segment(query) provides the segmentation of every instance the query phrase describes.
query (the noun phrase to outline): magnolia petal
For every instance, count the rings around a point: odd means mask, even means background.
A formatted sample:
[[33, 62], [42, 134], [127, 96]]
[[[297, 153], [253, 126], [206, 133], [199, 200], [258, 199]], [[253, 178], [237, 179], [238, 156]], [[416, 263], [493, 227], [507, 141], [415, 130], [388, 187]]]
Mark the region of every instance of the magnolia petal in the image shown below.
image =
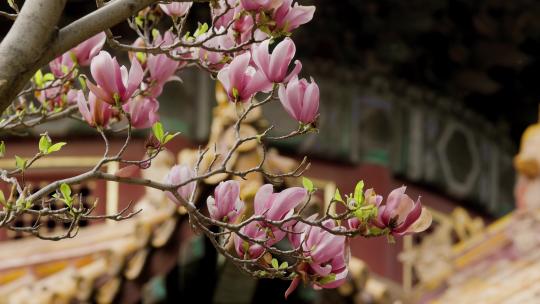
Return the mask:
[[246, 77], [246, 71], [248, 67], [251, 60], [251, 56], [249, 52], [243, 54], [236, 57], [232, 61], [229, 66], [229, 78], [231, 87], [231, 91], [234, 88], [240, 92], [244, 91], [244, 89], [247, 85], [245, 81]]
[[215, 199], [211, 196], [210, 195], [207, 199], [207, 206], [209, 213], [210, 217], [217, 220], [221, 220], [222, 219], [218, 218], [218, 210], [216, 206]]
[[422, 211], [420, 217], [407, 229], [406, 234], [423, 232], [424, 231], [431, 225], [432, 221], [432, 214], [424, 207], [423, 206]]
[[[414, 208], [413, 206], [412, 210], [407, 211], [407, 213], [404, 220], [402, 222], [399, 218], [398, 221], [398, 225], [393, 231], [393, 232], [398, 233], [400, 233], [407, 230], [420, 216], [422, 212], [422, 205], [419, 198], [416, 203], [415, 203], [413, 203]], [[402, 216], [401, 214], [400, 217]]]
[[110, 95], [102, 88], [93, 84], [91, 81], [88, 81], [86, 82], [90, 91], [98, 98], [99, 98], [112, 105], [114, 105], [114, 101]]
[[258, 46], [254, 48], [253, 53], [253, 60], [259, 69], [260, 69], [266, 72], [269, 68], [270, 63], [269, 46], [269, 40], [265, 40]]
[[227, 66], [223, 68], [218, 72], [217, 78], [221, 83], [227, 92], [229, 96], [232, 96], [232, 91], [230, 79], [229, 74], [230, 74], [229, 70], [230, 70], [229, 66]]
[[406, 190], [406, 186], [402, 186], [400, 187], [395, 189], [391, 191], [387, 198], [386, 203], [386, 207], [381, 217], [382, 221], [388, 226], [389, 220], [395, 216], [395, 210], [399, 205], [401, 201], [401, 199]]
[[93, 123], [92, 116], [88, 108], [88, 103], [87, 105], [86, 99], [83, 94], [82, 91], [79, 91], [77, 97], [77, 102], [78, 108], [82, 116], [88, 123], [92, 125]]
[[134, 91], [138, 88], [142, 81], [144, 76], [144, 73], [141, 66], [139, 62], [136, 58], [133, 58], [131, 62], [131, 66], [128, 77], [127, 87], [126, 91], [124, 95], [125, 100], [129, 99], [133, 95]]
[[302, 123], [309, 123], [313, 122], [316, 118], [319, 108], [319, 88], [312, 78], [312, 83], [307, 87], [304, 95], [303, 100], [302, 108], [300, 116]]
[[279, 193], [273, 201], [270, 209], [267, 214], [267, 217], [272, 220], [281, 220], [289, 212], [304, 201], [307, 196], [307, 192], [306, 189], [299, 187], [291, 187]]
[[112, 96], [115, 92], [118, 92], [116, 74], [115, 68], [119, 68], [118, 63], [111, 57], [109, 53], [105, 51], [101, 51], [97, 56], [93, 58], [91, 64], [90, 68], [92, 76], [96, 82], [96, 85], [102, 88], [107, 94], [111, 96], [107, 99], [112, 99]]
[[298, 276], [296, 276], [292, 281], [285, 293], [285, 298], [289, 298], [288, 297], [298, 286], [300, 282], [300, 277]]
[[267, 201], [268, 203], [271, 199], [273, 192], [273, 185], [269, 184], [266, 184], [261, 187], [260, 187], [255, 196], [254, 201], [254, 214], [257, 215], [261, 215], [265, 214], [268, 210]]
[[300, 72], [302, 69], [302, 65], [300, 61], [298, 60], [295, 61], [295, 66], [291, 72], [289, 74], [284, 80], [284, 82], [289, 82], [293, 77], [297, 77]]
[[296, 51], [296, 48], [294, 43], [290, 38], [286, 38], [276, 46], [272, 54], [270, 59], [269, 70], [265, 71], [269, 79], [273, 82], [277, 83], [282, 82], [285, 78], [288, 67], [294, 56]]

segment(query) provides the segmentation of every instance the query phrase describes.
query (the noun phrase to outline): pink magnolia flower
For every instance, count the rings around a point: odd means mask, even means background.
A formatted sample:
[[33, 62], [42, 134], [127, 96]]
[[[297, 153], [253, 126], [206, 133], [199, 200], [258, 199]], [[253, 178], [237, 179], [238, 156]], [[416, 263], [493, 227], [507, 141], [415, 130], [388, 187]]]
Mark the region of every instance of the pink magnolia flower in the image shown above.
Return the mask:
[[101, 51], [97, 56], [92, 59], [91, 66], [91, 74], [96, 82], [96, 86], [91, 81], [87, 81], [88, 87], [95, 95], [111, 105], [115, 105], [117, 101], [122, 104], [129, 100], [142, 81], [144, 74], [140, 64], [137, 60], [132, 60], [130, 69], [128, 74], [127, 68], [119, 65], [116, 59], [111, 57], [106, 51]]
[[72, 70], [76, 63], [82, 66], [88, 66], [92, 58], [100, 51], [104, 44], [106, 39], [105, 33], [101, 32], [78, 45], [67, 52], [59, 56], [49, 63], [50, 71], [57, 77], [62, 77]]
[[[189, 48], [183, 47], [177, 47], [171, 51], [171, 54], [178, 58], [185, 59], [186, 61], [175, 59], [170, 58], [164, 54], [156, 55], [157, 56], [165, 56], [169, 61], [165, 61], [171, 64], [175, 64], [172, 62], [176, 62], [177, 66], [177, 70], [183, 68], [188, 64], [188, 60], [193, 59], [193, 50]], [[160, 46], [162, 47], [171, 46], [178, 42], [179, 40], [171, 30], [167, 30], [162, 37], [159, 33], [155, 38], [153, 42], [153, 46]], [[179, 79], [178, 77], [173, 79]]]
[[[225, 53], [222, 52], [212, 51], [212, 49], [224, 50], [228, 50], [233, 48], [235, 44], [234, 40], [228, 35], [221, 35], [210, 39], [204, 42], [203, 46], [199, 48], [198, 56], [200, 61], [203, 65], [208, 67], [212, 69], [218, 70], [222, 68], [225, 64], [225, 62], [228, 57]], [[198, 37], [199, 40], [206, 40], [207, 36], [211, 34], [210, 31], [204, 35]], [[218, 32], [224, 31], [224, 28], [219, 28]]]
[[214, 197], [209, 196], [207, 200], [207, 205], [211, 218], [221, 221], [232, 223], [235, 221], [242, 212], [244, 208], [244, 202], [240, 200], [239, 196], [240, 192], [240, 188], [237, 181], [230, 180], [225, 182], [221, 182], [214, 190]]
[[189, 11], [193, 3], [194, 2], [172, 2], [174, 3], [166, 4], [159, 4], [160, 9], [166, 14], [171, 17], [172, 17], [176, 18], [185, 16]]
[[308, 124], [314, 122], [318, 115], [319, 103], [319, 87], [312, 78], [309, 84], [306, 79], [297, 80], [299, 79], [295, 76], [286, 86], [282, 84], [279, 89], [278, 95], [283, 106], [289, 115], [301, 123]]
[[[260, 257], [264, 253], [265, 249], [262, 245], [245, 240], [236, 234], [235, 234], [233, 238], [234, 243], [236, 252], [239, 257], [246, 259], [254, 259]], [[267, 246], [271, 246], [278, 242], [275, 238], [268, 234], [269, 229], [261, 226], [259, 222], [255, 221], [248, 224], [240, 229], [240, 233], [245, 236], [251, 239], [263, 242]]]
[[[293, 228], [293, 233], [289, 234], [289, 239], [295, 248], [302, 247], [304, 256], [310, 258], [310, 263], [304, 263], [298, 267], [297, 271], [306, 276], [296, 276], [285, 293], [285, 297], [288, 297], [296, 288], [299, 284], [302, 277], [309, 279], [314, 289], [331, 288], [337, 288], [345, 282], [348, 272], [347, 266], [349, 257], [349, 249], [347, 245], [345, 236], [335, 235], [320, 227], [312, 226], [299, 222]], [[332, 219], [322, 223], [326, 228], [333, 229], [341, 229], [344, 227], [337, 227]], [[309, 218], [313, 220], [317, 217], [315, 215]]]
[[103, 127], [107, 125], [113, 113], [111, 106], [95, 96], [92, 92], [90, 92], [87, 100], [82, 91], [79, 91], [77, 97], [77, 104], [80, 112], [85, 121], [92, 127]]
[[[289, 188], [279, 193], [274, 193], [272, 184], [265, 184], [257, 192], [254, 199], [254, 216], [261, 216], [268, 220], [275, 221], [280, 221], [289, 218], [294, 212], [294, 208], [303, 202], [307, 196], [307, 192], [304, 188], [296, 187]], [[271, 246], [283, 239], [287, 235], [283, 230], [260, 221], [254, 221], [243, 227], [239, 232], [252, 239], [263, 241], [266, 246]], [[239, 236], [235, 234], [234, 241], [237, 254], [241, 257], [258, 258], [264, 251], [264, 247], [258, 244], [244, 240]], [[293, 221], [282, 225], [282, 229], [294, 225]]]
[[77, 60], [77, 63], [81, 66], [86, 66], [90, 65], [91, 61], [101, 50], [106, 40], [106, 35], [104, 32], [100, 32], [100, 33], [92, 37], [81, 43], [71, 50]]
[[38, 91], [36, 91], [35, 95], [39, 101], [51, 111], [52, 111], [57, 107], [62, 107], [69, 104], [75, 104], [77, 97], [77, 90], [69, 89], [66, 93], [67, 87], [65, 86], [59, 86], [54, 82], [46, 82], [45, 85], [46, 89]]
[[282, 4], [274, 11], [273, 18], [276, 24], [275, 28], [282, 31], [286, 32], [290, 32], [297, 28], [301, 25], [305, 24], [312, 20], [314, 13], [316, 9], [315, 6], [302, 6], [297, 3], [293, 6], [292, 5], [293, 0], [284, 0]]
[[220, 70], [217, 77], [225, 89], [231, 101], [238, 102], [246, 102], [258, 92], [269, 91], [272, 85], [266, 78], [262, 72], [250, 65], [251, 57], [251, 53], [247, 52], [234, 58], [230, 64]]
[[[266, 219], [274, 221], [280, 221], [288, 218], [293, 215], [295, 207], [304, 202], [307, 196], [307, 192], [304, 188], [298, 187], [293, 187], [286, 189], [279, 193], [274, 193], [272, 184], [265, 184], [257, 192], [254, 199], [254, 216], [264, 216]], [[272, 236], [277, 241], [281, 240], [287, 234], [282, 230], [272, 226], [268, 226], [272, 232]], [[285, 228], [295, 224], [292, 221], [281, 226]], [[267, 227], [264, 223], [260, 225]]]
[[179, 66], [179, 62], [170, 58], [164, 54], [160, 54], [158, 55], [148, 55], [147, 64], [150, 76], [150, 80], [152, 83], [151, 90], [151, 94], [156, 97], [160, 95], [166, 82], [177, 79], [179, 77], [173, 77]]
[[267, 219], [275, 221], [282, 220], [290, 216], [294, 213], [294, 208], [303, 202], [307, 196], [307, 192], [304, 188], [298, 187], [292, 187], [284, 190], [278, 193], [274, 193], [272, 184], [264, 184], [257, 192], [254, 199], [254, 214], [263, 216]]
[[[148, 69], [150, 75], [149, 79], [151, 83], [151, 88], [150, 88], [152, 96], [157, 97], [161, 94], [163, 87], [166, 82], [176, 80], [180, 81], [180, 78], [174, 75], [177, 71], [187, 65], [187, 61], [177, 60], [171, 58], [165, 54], [159, 54], [155, 55], [151, 54], [145, 57], [146, 61], [146, 66]], [[154, 38], [152, 45], [162, 47], [171, 46], [178, 41], [177, 39], [171, 31], [166, 31], [163, 36], [159, 34]], [[187, 59], [191, 59], [191, 53], [184, 48], [176, 48], [171, 53], [176, 56]]]
[[409, 196], [405, 194], [406, 187], [402, 185], [402, 187], [395, 189], [389, 194], [385, 204], [379, 207], [377, 220], [372, 221], [374, 225], [382, 229], [388, 228], [394, 236], [400, 236], [408, 234], [421, 232], [425, 230], [430, 226], [432, 218], [430, 212], [423, 208], [419, 197], [415, 203]]
[[243, 8], [247, 11], [255, 11], [270, 10], [280, 5], [280, 3], [284, 0], [240, 0], [240, 3]]
[[134, 98], [127, 103], [123, 105], [124, 111], [130, 114], [132, 125], [135, 128], [143, 129], [146, 128], [150, 128], [155, 122], [159, 121], [159, 116], [158, 112], [159, 106], [159, 102], [154, 97], [150, 96], [143, 96], [139, 95]]
[[228, 34], [232, 36], [232, 40], [239, 44], [239, 45], [248, 42], [252, 37], [252, 29], [255, 24], [254, 17], [248, 14], [239, 14], [236, 20], [233, 22]]
[[[195, 177], [195, 171], [191, 168], [186, 165], [177, 165], [171, 168], [171, 169], [165, 178], [165, 183], [173, 185], [179, 185]], [[187, 202], [195, 188], [196, 182], [191, 182], [178, 188], [177, 193], [181, 197]], [[174, 202], [178, 204], [180, 203], [171, 192], [166, 192], [167, 196]]]
[[[214, 28], [228, 28], [230, 23], [232, 22], [234, 18], [239, 12], [240, 7], [236, 5], [237, 0], [218, 0], [216, 5], [211, 7], [211, 12], [212, 20], [214, 20]], [[228, 6], [229, 8], [225, 13]]]
[[49, 64], [50, 69], [54, 76], [58, 78], [63, 77], [72, 71], [73, 68], [75, 64], [72, 59], [71, 54], [68, 52], [57, 57], [52, 61]]
[[290, 38], [286, 38], [276, 46], [271, 55], [269, 52], [269, 39], [263, 42], [253, 50], [253, 58], [257, 66], [262, 70], [269, 81], [275, 83], [287, 82], [299, 73], [302, 67], [301, 63], [297, 60], [295, 63], [295, 67], [292, 72], [287, 75], [288, 68], [295, 54], [296, 48], [294, 43]]

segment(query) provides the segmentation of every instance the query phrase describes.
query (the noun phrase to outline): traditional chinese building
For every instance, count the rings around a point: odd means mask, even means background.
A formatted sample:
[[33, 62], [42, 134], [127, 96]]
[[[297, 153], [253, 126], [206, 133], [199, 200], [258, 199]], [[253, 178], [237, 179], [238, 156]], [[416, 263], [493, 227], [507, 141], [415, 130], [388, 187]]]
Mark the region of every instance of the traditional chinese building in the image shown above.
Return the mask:
[[[39, 294], [43, 303], [76, 299], [83, 301], [134, 303], [146, 298], [149, 302], [175, 298], [190, 299], [202, 298], [219, 303], [248, 303], [253, 300], [271, 297], [279, 302], [288, 283], [252, 279], [239, 274], [232, 265], [224, 264], [205, 238], [193, 234], [183, 211], [167, 201], [161, 192], [107, 182], [89, 182], [78, 187], [88, 205], [98, 199], [97, 214], [114, 213], [135, 201], [135, 210], [143, 209], [141, 213], [133, 218], [119, 223], [98, 222], [81, 229], [76, 238], [56, 243], [39, 240], [6, 230], [2, 231], [0, 292], [7, 303], [26, 303]], [[328, 130], [329, 118], [321, 121], [321, 140], [314, 138], [273, 148], [268, 154], [267, 170], [275, 173], [286, 172], [298, 164], [302, 151], [308, 151], [313, 158], [311, 169], [306, 173], [319, 189], [319, 205], [330, 200], [337, 186], [345, 192], [350, 192], [359, 178], [382, 194], [402, 184], [414, 183], [408, 190], [413, 196], [421, 194], [426, 205], [442, 214], [452, 211], [459, 204], [458, 200], [430, 191], [425, 185], [432, 183], [434, 189], [451, 193], [452, 187], [461, 187], [463, 197], [478, 202], [474, 207], [489, 212], [504, 212], [504, 205], [490, 205], [490, 195], [511, 196], [505, 190], [512, 186], [497, 187], [495, 192], [485, 194], [486, 201], [479, 200], [483, 176], [475, 172], [480, 142], [494, 143], [484, 134], [456, 122], [458, 128], [442, 120], [450, 116], [441, 106], [439, 120], [434, 121], [447, 136], [433, 136], [439, 140], [438, 149], [408, 151], [411, 144], [403, 141], [410, 138], [423, 142], [428, 131], [410, 110], [404, 110], [385, 82], [373, 81], [364, 92], [365, 97], [355, 97], [365, 103], [354, 116], [347, 119], [342, 115], [350, 115], [350, 110], [329, 108], [327, 112], [344, 126], [337, 126], [345, 131], [340, 139]], [[409, 237], [389, 245], [385, 239], [359, 239], [352, 242], [351, 281], [335, 292], [316, 293], [305, 287], [291, 298], [291, 302], [308, 303], [318, 298], [331, 303], [349, 298], [357, 303], [388, 303], [397, 298], [405, 300], [421, 276], [417, 265], [406, 258], [415, 246]], [[189, 131], [204, 126], [210, 132], [206, 145], [227, 148], [235, 111], [218, 93], [219, 104], [213, 110], [207, 126], [199, 120], [173, 125], [187, 133], [168, 147], [170, 151], [159, 158], [151, 168], [140, 173], [147, 178], [161, 179], [175, 162], [189, 163], [194, 160], [197, 134]], [[70, 140], [70, 146], [54, 157], [41, 159], [34, 171], [27, 173], [27, 180], [37, 189], [47, 181], [68, 176], [92, 166], [102, 153], [95, 141]], [[273, 121], [279, 121], [277, 131], [286, 129], [287, 123], [278, 107], [267, 107], [264, 118], [260, 112], [249, 118], [243, 131], [256, 132]], [[450, 146], [447, 141], [462, 140], [470, 146], [471, 157], [475, 160], [469, 169], [459, 167], [462, 162], [444, 158]], [[254, 145], [243, 145], [231, 163], [238, 169], [254, 167], [260, 161], [261, 153]], [[27, 156], [33, 150], [34, 140], [13, 145], [9, 155]], [[242, 187], [244, 194], [252, 192], [265, 182], [262, 176], [250, 175]], [[47, 218], [40, 218], [39, 222], [44, 232], [57, 233], [66, 228]], [[144, 154], [142, 137], [127, 152], [129, 157], [137, 159]], [[434, 154], [436, 159], [429, 168], [416, 159]], [[217, 176], [204, 181], [209, 189], [227, 176]], [[200, 78], [198, 86], [204, 91], [215, 85], [208, 80]], [[384, 115], [401, 115], [398, 126], [379, 122], [393, 121]], [[472, 171], [456, 177], [451, 172], [445, 177], [444, 169]], [[482, 230], [481, 221], [467, 229], [465, 235]], [[496, 146], [496, 155], [510, 157], [503, 146]], [[352, 85], [348, 87], [342, 84], [343, 90], [334, 92], [341, 94], [358, 90]], [[505, 182], [495, 172], [490, 175], [489, 182]], [[38, 219], [29, 217], [14, 225], [29, 225]], [[8, 157], [1, 162], [3, 168], [14, 166], [13, 160]], [[195, 112], [212, 108], [212, 100], [207, 106], [199, 105]], [[393, 154], [418, 154], [395, 160]], [[405, 250], [404, 265], [397, 258]], [[202, 294], [201, 285], [214, 291]], [[63, 134], [50, 127], [51, 136]], [[287, 179], [285, 184], [296, 185], [298, 181]], [[115, 172], [118, 168], [110, 165], [106, 171]], [[121, 141], [115, 141], [111, 148], [118, 148]], [[486, 171], [493, 162], [487, 162], [482, 170]], [[335, 96], [328, 94], [327, 100], [335, 100]], [[410, 124], [421, 128], [402, 128]], [[288, 157], [277, 151], [288, 151]], [[387, 129], [372, 127], [372, 123]], [[329, 87], [336, 84], [322, 82]], [[191, 113], [197, 117], [204, 117], [198, 113]], [[349, 106], [357, 104], [351, 100]]]

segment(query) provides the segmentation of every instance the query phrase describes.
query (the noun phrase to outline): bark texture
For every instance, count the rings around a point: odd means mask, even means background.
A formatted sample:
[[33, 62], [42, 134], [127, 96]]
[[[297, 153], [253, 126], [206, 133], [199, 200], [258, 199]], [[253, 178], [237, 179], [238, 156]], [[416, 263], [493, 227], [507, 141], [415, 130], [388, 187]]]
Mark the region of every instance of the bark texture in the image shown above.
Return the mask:
[[46, 46], [50, 44], [55, 38], [57, 32], [56, 25], [57, 25], [67, 0], [33, 0], [25, 2], [21, 10], [12, 27], [0, 44], [0, 113], [6, 108], [35, 71], [33, 68], [39, 62], [46, 50]]
[[57, 25], [67, 0], [33, 0], [25, 2], [16, 20], [7, 35], [0, 44], [0, 113], [5, 110], [38, 69], [56, 57], [94, 35], [123, 21], [136, 13], [140, 10], [158, 1], [159, 0], [113, 0], [106, 5], [58, 30]]

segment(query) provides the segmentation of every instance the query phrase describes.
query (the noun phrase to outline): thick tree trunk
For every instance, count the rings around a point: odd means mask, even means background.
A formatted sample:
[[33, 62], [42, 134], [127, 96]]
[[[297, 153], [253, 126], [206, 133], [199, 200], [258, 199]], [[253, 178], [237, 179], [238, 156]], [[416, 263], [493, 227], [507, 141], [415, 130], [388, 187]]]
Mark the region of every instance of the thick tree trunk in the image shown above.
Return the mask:
[[140, 10], [158, 1], [159, 0], [115, 0], [59, 30], [57, 29], [57, 25], [67, 0], [33, 0], [25, 2], [19, 15], [7, 35], [0, 44], [0, 114], [8, 107], [16, 96], [39, 68], [46, 64], [56, 57], [94, 35], [123, 21]]
[[57, 31], [56, 25], [57, 25], [67, 0], [34, 0], [30, 1], [26, 1], [12, 27], [0, 44], [0, 113], [4, 110], [29, 79], [35, 71], [34, 67], [43, 55], [47, 47], [55, 38]]

